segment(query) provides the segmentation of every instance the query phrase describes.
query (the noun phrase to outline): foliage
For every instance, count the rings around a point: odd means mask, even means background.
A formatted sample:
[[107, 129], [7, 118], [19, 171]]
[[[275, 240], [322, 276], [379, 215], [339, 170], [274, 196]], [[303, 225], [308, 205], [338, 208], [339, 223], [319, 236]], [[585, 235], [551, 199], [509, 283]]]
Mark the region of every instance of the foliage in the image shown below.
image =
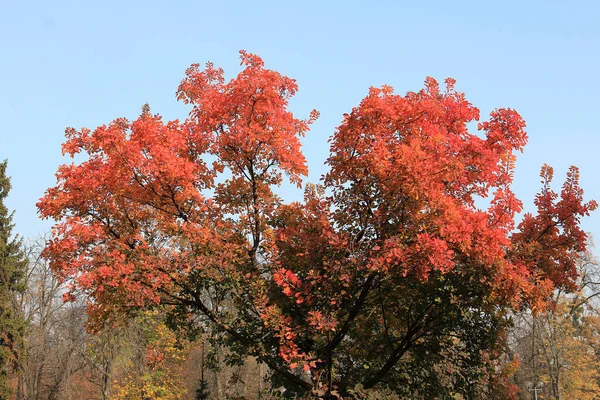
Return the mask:
[[588, 252], [577, 259], [579, 276], [576, 282], [578, 289], [572, 293], [566, 293], [560, 290], [555, 292], [552, 299], [552, 306], [539, 313], [532, 314], [527, 312], [515, 316], [516, 322], [511, 331], [512, 341], [510, 349], [522, 362], [514, 380], [521, 386], [522, 398], [528, 398], [528, 392], [533, 387], [539, 387], [542, 398], [596, 400], [600, 391], [600, 349], [597, 344], [600, 331], [600, 320], [598, 316], [598, 304], [592, 300], [600, 293], [600, 282], [597, 278], [600, 274], [600, 268], [596, 260]]
[[180, 343], [175, 333], [167, 328], [156, 313], [147, 312], [138, 322], [143, 328], [142, 344], [145, 351], [143, 362], [140, 370], [132, 372], [120, 382], [115, 383], [115, 394], [110, 398], [116, 400], [152, 399], [171, 400], [180, 400], [185, 393], [182, 383], [181, 367], [186, 355], [185, 344]]
[[260, 57], [241, 51], [242, 72], [226, 83], [223, 71], [209, 62], [204, 70], [193, 64], [179, 87], [178, 98], [193, 107], [188, 120], [164, 122], [146, 107], [134, 123], [121, 118], [92, 130], [67, 128], [64, 154], [88, 153], [86, 162], [59, 167], [58, 182], [38, 203], [41, 215], [58, 221], [45, 252], [58, 275], [74, 283], [68, 299], [78, 290], [92, 297], [89, 311], [93, 320], [102, 321], [115, 313], [167, 304], [190, 322], [212, 325], [230, 348], [232, 363], [249, 354], [271, 367], [274, 387], [285, 385], [287, 395], [312, 392], [348, 396], [356, 384], [414, 399], [482, 397], [492, 384], [499, 343], [510, 310], [526, 306], [542, 311], [554, 289], [574, 289], [574, 255], [585, 250], [585, 235], [578, 224], [597, 204], [584, 202], [576, 167], [570, 169], [560, 195], [551, 189], [552, 167], [542, 167], [542, 191], [536, 198], [537, 214], [527, 214], [515, 230], [515, 216], [523, 207], [511, 190], [516, 153], [526, 144], [525, 122], [514, 109], [496, 109], [478, 128], [480, 135], [467, 131], [468, 124], [479, 120], [479, 112], [447, 79], [445, 91], [430, 77], [422, 90], [397, 96], [390, 87], [371, 88], [367, 97], [347, 115], [331, 139], [331, 153], [322, 186], [306, 184], [304, 202], [284, 204], [273, 191], [285, 178], [300, 187], [308, 169], [299, 141], [319, 114], [314, 110], [307, 120], [297, 119], [286, 107], [298, 88], [295, 81], [265, 67]]
[[13, 213], [9, 212], [4, 202], [11, 188], [10, 179], [6, 174], [7, 162], [0, 162], [0, 399], [7, 399], [11, 391], [8, 385], [8, 373], [18, 360], [18, 349], [21, 345], [24, 327], [23, 321], [16, 312], [15, 301], [16, 294], [24, 290], [22, 282], [26, 263], [21, 246], [21, 241], [19, 237], [13, 235], [12, 231], [13, 227], [12, 221]]
[[195, 400], [205, 400], [210, 398], [210, 393], [208, 389], [208, 385], [206, 381], [205, 380], [201, 380], [199, 385], [195, 392]]

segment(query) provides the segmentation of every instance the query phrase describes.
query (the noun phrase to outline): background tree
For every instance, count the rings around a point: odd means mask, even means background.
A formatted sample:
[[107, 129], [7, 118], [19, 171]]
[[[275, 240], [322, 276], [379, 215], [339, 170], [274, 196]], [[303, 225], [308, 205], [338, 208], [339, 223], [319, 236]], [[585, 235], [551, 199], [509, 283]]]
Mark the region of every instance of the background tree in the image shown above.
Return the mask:
[[[84, 300], [66, 304], [62, 301], [62, 296], [66, 288], [50, 270], [48, 262], [40, 255], [45, 243], [45, 237], [25, 242], [26, 263], [23, 282], [25, 289], [16, 296], [17, 310], [20, 317], [25, 323], [23, 342], [19, 350], [19, 360], [16, 398], [21, 399], [34, 400], [68, 398], [73, 392], [77, 375], [81, 373], [85, 365], [85, 361], [81, 356], [89, 339], [84, 325], [87, 319]], [[77, 393], [83, 395], [87, 389], [82, 382], [77, 382]]]
[[[110, 323], [97, 327], [95, 334], [88, 334], [86, 324], [85, 297], [81, 297], [77, 302], [65, 303], [61, 299], [67, 288], [67, 283], [59, 281], [41, 254], [47, 238], [41, 237], [34, 240], [25, 241], [23, 247], [27, 262], [23, 280], [25, 289], [16, 295], [17, 314], [25, 324], [23, 339], [16, 351], [18, 363], [15, 380], [16, 390], [14, 397], [18, 400], [69, 400], [83, 398], [91, 400], [107, 400], [116, 395], [123, 395], [122, 386], [140, 383], [136, 376], [154, 377], [156, 381], [174, 382], [181, 386], [173, 393], [178, 393], [178, 399], [192, 399], [201, 374], [197, 366], [200, 361], [199, 345], [196, 350], [188, 344], [195, 353], [179, 352], [180, 357], [174, 365], [172, 360], [158, 372], [151, 373], [145, 363], [146, 355], [152, 344], [162, 340], [173, 342], [177, 337], [168, 332], [155, 340], [147, 340], [153, 335], [146, 319], [133, 317], [120, 319], [119, 324]], [[220, 364], [222, 370], [216, 374], [226, 384], [232, 371]], [[215, 390], [209, 381], [205, 389]], [[115, 394], [113, 388], [116, 381], [119, 391]], [[185, 389], [189, 392], [187, 397], [180, 395]], [[157, 319], [153, 324], [164, 323]]]
[[[481, 398], [493, 388], [501, 337], [510, 311], [523, 305], [542, 311], [554, 289], [574, 290], [575, 256], [585, 250], [585, 235], [579, 227], [580, 218], [596, 207], [595, 202], [584, 203], [576, 169], [571, 167], [560, 195], [551, 189], [552, 168], [542, 167], [542, 190], [536, 198], [537, 214], [527, 214], [515, 230], [515, 215], [522, 209], [511, 188], [516, 153], [526, 144], [525, 123], [515, 110], [498, 109], [477, 126], [482, 135], [469, 132], [468, 124], [479, 120], [479, 112], [448, 79], [444, 91], [429, 77], [423, 90], [396, 96], [390, 87], [372, 88], [366, 98], [348, 114], [331, 139], [331, 154], [322, 187], [306, 184], [304, 202], [284, 204], [274, 192], [285, 178], [300, 187], [308, 169], [299, 142], [318, 113], [300, 121], [286, 107], [298, 88], [294, 80], [266, 68], [259, 57], [241, 51], [243, 70], [227, 83], [222, 70], [209, 63], [204, 70], [193, 64], [179, 88], [177, 97], [193, 107], [188, 120], [164, 122], [145, 107], [140, 117], [132, 123], [122, 118], [95, 129], [67, 129], [63, 151], [68, 154], [87, 153], [87, 161], [59, 167], [58, 182], [39, 202], [41, 215], [58, 221], [45, 252], [58, 275], [74, 284], [68, 297], [80, 292], [93, 298], [89, 310], [93, 322], [102, 323], [116, 313], [160, 306], [169, 306], [180, 326], [213, 326], [219, 340], [228, 346], [227, 362], [234, 365], [250, 355], [271, 368], [273, 387], [285, 386], [287, 396], [311, 393], [328, 398], [351, 395], [352, 390], [379, 390], [410, 398]], [[477, 204], [488, 196], [492, 199], [483, 208]]]
[[577, 262], [579, 274], [576, 291], [569, 294], [557, 289], [552, 298], [553, 306], [539, 313], [524, 312], [514, 315], [515, 326], [511, 328], [510, 350], [520, 361], [520, 368], [516, 371], [515, 380], [521, 389], [521, 399], [530, 399], [530, 388], [537, 387], [541, 389], [539, 394], [545, 398], [557, 400], [573, 398], [580, 399], [597, 399], [600, 392], [600, 353], [598, 349], [598, 336], [599, 332], [598, 305], [594, 300], [600, 292], [600, 268], [595, 258], [589, 253], [582, 254]]
[[184, 398], [186, 392], [183, 386], [183, 363], [189, 350], [189, 343], [183, 342], [178, 339], [175, 333], [167, 328], [159, 314], [148, 312], [137, 318], [140, 336], [136, 342], [140, 350], [137, 364], [126, 377], [117, 384], [115, 392], [111, 399], [118, 400], [153, 399], [176, 400]]
[[23, 339], [24, 324], [16, 311], [15, 296], [24, 289], [22, 280], [26, 262], [22, 251], [20, 238], [12, 233], [13, 226], [12, 221], [13, 213], [9, 212], [4, 202], [11, 188], [10, 179], [6, 174], [7, 161], [0, 162], [0, 399], [7, 399], [11, 391], [8, 385], [8, 374], [18, 361], [18, 349]]
[[[122, 326], [118, 326], [111, 324], [107, 324], [98, 332], [87, 340], [87, 345], [82, 354], [86, 362], [87, 376], [89, 381], [99, 388], [102, 400], [107, 400], [111, 398], [113, 382], [124, 378], [125, 372], [118, 373], [117, 369], [121, 366], [121, 370], [127, 370], [123, 364], [128, 364], [128, 358], [133, 357], [132, 346], [132, 341], [139, 338], [135, 333], [135, 324], [122, 324]], [[138, 348], [137, 342], [135, 348]]]

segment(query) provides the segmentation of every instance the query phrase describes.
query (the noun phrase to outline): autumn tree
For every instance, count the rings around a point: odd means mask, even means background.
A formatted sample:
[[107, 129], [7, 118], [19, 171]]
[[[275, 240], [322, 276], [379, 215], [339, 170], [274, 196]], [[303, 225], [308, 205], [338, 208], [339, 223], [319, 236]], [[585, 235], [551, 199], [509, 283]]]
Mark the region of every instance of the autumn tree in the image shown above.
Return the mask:
[[21, 246], [21, 239], [12, 233], [13, 225], [12, 221], [13, 213], [9, 211], [4, 203], [11, 188], [10, 178], [6, 175], [7, 161], [0, 162], [0, 399], [7, 399], [11, 391], [8, 386], [8, 372], [16, 365], [18, 354], [17, 350], [23, 338], [24, 323], [16, 311], [15, 296], [24, 289], [22, 280], [25, 267], [25, 261]]
[[515, 323], [510, 330], [510, 350], [520, 365], [514, 380], [521, 386], [521, 399], [530, 399], [529, 390], [536, 387], [540, 390], [540, 396], [556, 400], [573, 398], [595, 400], [600, 392], [600, 349], [597, 344], [600, 331], [600, 320], [598, 316], [598, 303], [594, 301], [600, 293], [600, 267], [597, 261], [589, 252], [580, 256], [577, 262], [579, 275], [576, 281], [578, 289], [569, 294], [557, 289], [552, 296], [552, 306], [536, 314], [527, 311], [514, 315]]
[[88, 313], [98, 323], [117, 313], [158, 306], [169, 307], [180, 326], [212, 326], [229, 349], [228, 362], [234, 363], [249, 355], [270, 367], [274, 387], [285, 386], [289, 395], [312, 393], [326, 398], [362, 396], [373, 389], [409, 398], [483, 398], [498, 382], [493, 376], [508, 311], [517, 307], [544, 308], [554, 288], [573, 289], [576, 270], [572, 256], [585, 250], [585, 235], [579, 227], [579, 219], [597, 206], [583, 201], [576, 168], [571, 168], [560, 194], [551, 190], [552, 168], [542, 168], [542, 190], [536, 198], [537, 213], [527, 214], [516, 228], [515, 216], [523, 207], [511, 190], [516, 154], [526, 145], [525, 122], [514, 109], [497, 109], [471, 133], [468, 124], [479, 120], [479, 112], [448, 79], [444, 90], [430, 77], [422, 90], [397, 96], [390, 87], [371, 88], [366, 98], [346, 116], [330, 140], [331, 151], [322, 185], [305, 184], [305, 201], [286, 204], [274, 192], [285, 179], [301, 187], [308, 168], [299, 143], [318, 114], [314, 110], [308, 119], [297, 119], [288, 109], [288, 102], [298, 89], [295, 81], [265, 67], [260, 57], [241, 51], [242, 72], [227, 82], [223, 71], [210, 63], [203, 69], [193, 64], [178, 89], [178, 99], [193, 107], [187, 120], [165, 122], [146, 107], [134, 122], [121, 118], [92, 130], [67, 128], [64, 154], [87, 153], [86, 161], [61, 166], [57, 183], [38, 203], [42, 216], [58, 221], [45, 252], [55, 272], [73, 285], [68, 300], [78, 291], [92, 297]]
[[182, 384], [183, 376], [182, 368], [185, 357], [189, 351], [189, 343], [182, 342], [173, 331], [168, 329], [161, 317], [155, 312], [145, 312], [135, 322], [138, 328], [140, 336], [137, 341], [139, 352], [135, 368], [131, 368], [129, 374], [116, 384], [115, 393], [110, 398], [114, 400], [135, 400], [139, 399], [174, 400], [182, 399], [185, 394], [185, 389]]

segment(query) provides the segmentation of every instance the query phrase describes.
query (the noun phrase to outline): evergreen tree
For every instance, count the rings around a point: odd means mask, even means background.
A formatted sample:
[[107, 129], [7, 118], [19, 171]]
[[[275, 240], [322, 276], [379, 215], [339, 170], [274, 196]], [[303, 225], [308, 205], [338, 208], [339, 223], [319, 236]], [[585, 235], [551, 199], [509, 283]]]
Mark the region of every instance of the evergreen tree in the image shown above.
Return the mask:
[[194, 400], [202, 400], [209, 399], [210, 393], [208, 390], [208, 384], [204, 377], [205, 367], [205, 343], [203, 340], [202, 344], [201, 357], [201, 378], [199, 386], [195, 391], [195, 395]]
[[210, 394], [208, 390], [208, 385], [206, 381], [207, 380], [201, 380], [198, 388], [196, 389], [195, 394], [195, 400], [204, 400], [209, 398]]
[[23, 322], [16, 312], [14, 301], [16, 292], [23, 290], [23, 272], [26, 266], [26, 260], [22, 251], [21, 240], [18, 236], [12, 234], [13, 223], [12, 222], [13, 212], [9, 212], [4, 202], [11, 188], [10, 178], [6, 176], [7, 161], [0, 162], [0, 399], [7, 399], [10, 393], [8, 382], [8, 373], [12, 364], [16, 361], [16, 349], [22, 337], [23, 327]]

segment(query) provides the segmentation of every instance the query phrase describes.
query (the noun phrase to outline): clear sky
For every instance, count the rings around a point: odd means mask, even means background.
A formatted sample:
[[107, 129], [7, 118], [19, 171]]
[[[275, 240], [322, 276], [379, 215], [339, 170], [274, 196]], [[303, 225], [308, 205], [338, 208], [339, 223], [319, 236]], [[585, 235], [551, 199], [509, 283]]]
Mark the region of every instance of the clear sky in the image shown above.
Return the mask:
[[[8, 158], [13, 189], [6, 204], [15, 211], [16, 231], [30, 237], [50, 229], [50, 222], [38, 220], [35, 203], [55, 181], [54, 174], [59, 164], [71, 161], [60, 156], [65, 126], [93, 128], [121, 116], [134, 119], [145, 102], [167, 119], [185, 118], [189, 109], [175, 100], [175, 90], [190, 63], [212, 61], [232, 76], [239, 71], [238, 51], [242, 48], [260, 55], [269, 67], [298, 80], [300, 91], [292, 103], [292, 111], [303, 117], [314, 107], [322, 113], [304, 142], [312, 182], [319, 180], [328, 151], [327, 140], [346, 113], [366, 95], [369, 87], [390, 84], [399, 93], [420, 89], [426, 76], [457, 78], [457, 86], [482, 112], [482, 118], [496, 107], [515, 107], [527, 121], [530, 141], [517, 165], [515, 190], [530, 210], [534, 194], [539, 188], [539, 168], [544, 162], [554, 166], [557, 187], [571, 163], [581, 167], [581, 182], [588, 198], [600, 200], [599, 109], [600, 80], [600, 1], [391, 1], [387, 2], [323, 1], [151, 1], [0, 1], [0, 159]], [[584, 228], [600, 239], [600, 210], [584, 222]], [[297, 198], [299, 193], [284, 189], [284, 198]]]

